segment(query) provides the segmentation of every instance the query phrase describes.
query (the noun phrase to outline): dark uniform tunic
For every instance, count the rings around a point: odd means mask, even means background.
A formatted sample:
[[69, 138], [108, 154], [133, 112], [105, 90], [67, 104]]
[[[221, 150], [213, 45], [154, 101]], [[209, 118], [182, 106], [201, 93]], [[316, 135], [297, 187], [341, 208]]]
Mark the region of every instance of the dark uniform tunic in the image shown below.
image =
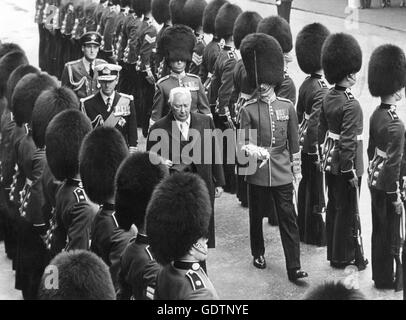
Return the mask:
[[[287, 269], [300, 269], [300, 243], [299, 234], [293, 202], [293, 187], [292, 160], [299, 156], [298, 126], [296, 113], [292, 103], [288, 100], [274, 96], [272, 97], [262, 97], [259, 101], [255, 99], [248, 101], [241, 110], [241, 128], [246, 135], [241, 142], [247, 144], [251, 143], [267, 149], [270, 154], [270, 159], [260, 168], [258, 163], [255, 173], [247, 172], [246, 179], [248, 184], [249, 200], [250, 230], [251, 252], [253, 257], [259, 257], [265, 253], [262, 222], [263, 212], [267, 210], [264, 204], [271, 193], [275, 201], [282, 243], [285, 255]], [[257, 129], [257, 140], [250, 141], [249, 129]]]
[[154, 294], [154, 300], [218, 300], [219, 298], [217, 293], [212, 283], [198, 262], [195, 263], [179, 261], [175, 261], [162, 268], [157, 277], [157, 283]]
[[206, 83], [207, 78], [211, 78], [214, 72], [214, 66], [218, 56], [221, 50], [220, 41], [217, 37], [213, 37], [213, 39], [204, 49], [202, 58], [202, 62], [199, 75], [201, 79], [202, 83]]
[[112, 9], [108, 9], [105, 14], [102, 18], [100, 30], [100, 34], [102, 35], [102, 45], [100, 49], [102, 54], [102, 58], [109, 61], [111, 63], [115, 63], [112, 59], [114, 50], [113, 49], [113, 44], [115, 32], [116, 22], [118, 18], [118, 14]]
[[290, 100], [295, 106], [296, 102], [296, 88], [294, 83], [291, 77], [285, 72], [283, 81], [280, 85], [275, 88], [275, 92], [278, 97], [281, 97]]
[[[323, 101], [320, 117], [319, 134], [319, 142], [324, 143], [323, 158], [323, 167], [326, 173], [326, 178], [328, 189], [328, 201], [326, 217], [327, 247], [327, 258], [334, 265], [345, 265], [355, 260], [355, 251], [356, 245], [354, 234], [357, 228], [355, 224], [355, 211], [358, 210], [355, 196], [358, 196], [358, 191], [350, 186], [348, 180], [354, 175], [359, 177], [359, 184], [364, 170], [363, 163], [363, 144], [362, 140], [363, 126], [363, 114], [359, 102], [355, 99], [350, 90], [337, 85], [328, 92]], [[326, 142], [323, 141], [326, 136]]]
[[[137, 122], [137, 118], [132, 96], [131, 96], [116, 92], [111, 106], [111, 110], [109, 112], [100, 92], [83, 100], [81, 100], [82, 110], [90, 119], [94, 128], [105, 125], [108, 126], [112, 126], [118, 129], [123, 135], [129, 147], [136, 148], [138, 143]], [[121, 114], [120, 108], [125, 107], [125, 113]]]
[[[62, 85], [72, 89], [80, 99], [87, 97], [99, 91], [97, 79], [97, 74], [95, 71], [92, 79], [86, 69], [83, 59], [78, 60], [66, 63], [61, 77], [61, 81]], [[97, 58], [94, 62], [94, 66], [106, 63], [106, 61]]]
[[156, 277], [161, 268], [154, 258], [149, 248], [148, 239], [145, 235], [138, 234], [137, 237], [132, 238], [129, 244], [123, 253], [121, 259], [121, 268], [119, 277], [120, 287], [120, 300], [128, 300], [130, 299], [139, 300], [153, 299], [153, 295], [150, 288], [155, 288], [156, 284]]
[[196, 44], [193, 51], [192, 57], [192, 61], [189, 66], [189, 73], [197, 75], [199, 75], [200, 71], [200, 67], [202, 63], [203, 55], [204, 50], [206, 46], [206, 44], [204, 40], [204, 34], [197, 34], [196, 32]]
[[369, 165], [368, 172], [368, 182], [371, 193], [372, 219], [372, 277], [377, 287], [387, 287], [393, 284], [393, 263], [395, 255], [399, 258], [402, 241], [400, 232], [401, 222], [401, 215], [396, 212], [391, 199], [399, 192], [399, 183], [402, 182], [401, 168], [405, 139], [405, 128], [403, 123], [399, 118], [396, 112], [396, 107], [383, 103], [376, 108], [370, 119], [370, 124], [368, 152]]
[[160, 52], [159, 44], [163, 34], [168, 27], [170, 27], [170, 24], [164, 23], [162, 27], [158, 32], [156, 40], [157, 46], [155, 50], [153, 61], [154, 61], [154, 72], [156, 75], [158, 80], [167, 75], [170, 73], [170, 69], [165, 60], [162, 52]]
[[297, 114], [300, 124], [299, 135], [302, 154], [302, 173], [303, 177], [300, 183], [298, 193], [298, 222], [301, 240], [305, 243], [321, 246], [326, 245], [325, 224], [323, 215], [324, 203], [323, 177], [318, 164], [319, 157], [318, 138], [318, 131], [321, 106], [324, 98], [328, 91], [328, 87], [321, 75], [313, 74], [304, 81], [299, 90], [299, 98], [297, 106]]
[[59, 77], [61, 77], [63, 71], [63, 67], [66, 63], [75, 59], [72, 39], [71, 39], [76, 20], [76, 14], [75, 10], [71, 11], [68, 5], [63, 12], [61, 16], [61, 31], [60, 29], [62, 39], [61, 42], [61, 58], [58, 67], [59, 67], [58, 72]]
[[167, 115], [170, 110], [170, 106], [168, 102], [170, 92], [173, 88], [180, 87], [185, 87], [189, 89], [192, 97], [191, 112], [199, 113], [209, 115], [211, 114], [207, 97], [204, 91], [204, 89], [199, 77], [193, 74], [185, 73], [179, 74], [173, 73], [162, 78], [157, 83], [153, 103], [151, 118], [153, 122], [155, 122]]

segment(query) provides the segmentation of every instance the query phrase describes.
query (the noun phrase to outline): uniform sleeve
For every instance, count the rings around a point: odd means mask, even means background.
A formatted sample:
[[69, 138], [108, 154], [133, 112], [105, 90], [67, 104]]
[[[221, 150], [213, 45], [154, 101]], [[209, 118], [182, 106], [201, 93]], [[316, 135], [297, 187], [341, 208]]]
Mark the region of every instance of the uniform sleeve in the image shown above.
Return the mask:
[[318, 135], [319, 145], [323, 144], [324, 142], [326, 133], [328, 129], [327, 119], [326, 118], [323, 105], [324, 103], [324, 98], [321, 104], [321, 105], [321, 106], [319, 122]]
[[185, 300], [219, 300], [215, 296], [209, 289], [205, 288], [203, 288], [196, 290], [192, 291], [185, 296], [184, 299]]
[[291, 79], [288, 75], [282, 83], [280, 87], [275, 90], [278, 97], [283, 98], [290, 100], [295, 106], [296, 102], [296, 88], [294, 83], [292, 79]]
[[154, 95], [152, 108], [151, 115], [151, 119], [156, 122], [157, 121], [163, 117], [163, 112], [166, 102], [164, 98], [163, 88], [162, 88], [161, 84], [157, 83], [155, 89], [155, 93]]
[[71, 86], [69, 76], [68, 69], [68, 65], [65, 65], [61, 76], [61, 85], [66, 87], [71, 88]]
[[131, 101], [130, 106], [130, 112], [131, 112], [129, 117], [129, 147], [137, 147], [138, 143], [138, 139], [137, 120], [136, 110], [134, 104], [134, 103], [135, 102]]
[[247, 109], [243, 107], [241, 108], [240, 119], [239, 142], [239, 148], [243, 147], [245, 145], [250, 143], [250, 135], [251, 123], [250, 118]]
[[318, 136], [318, 132], [320, 116], [322, 102], [324, 97], [326, 93], [326, 90], [319, 90], [315, 95], [313, 99], [312, 104], [311, 112], [309, 122], [308, 120], [307, 138], [309, 142], [309, 154], [318, 154], [318, 147], [319, 141]]
[[109, 260], [111, 263], [110, 268], [110, 272], [116, 291], [118, 290], [119, 286], [119, 274], [121, 266], [121, 256], [133, 235], [121, 229], [115, 229], [111, 237], [111, 246], [109, 254]]
[[299, 142], [298, 129], [298, 122], [296, 113], [293, 104], [289, 104], [289, 111], [288, 132], [288, 136], [289, 150], [291, 155], [297, 154], [300, 150]]
[[397, 189], [397, 182], [399, 181], [400, 175], [402, 158], [404, 150], [405, 136], [405, 129], [403, 123], [398, 119], [394, 119], [389, 123], [388, 128], [388, 144], [386, 150], [388, 158], [384, 168], [385, 172], [385, 183], [387, 184], [384, 189], [388, 192], [395, 192]]
[[207, 63], [208, 65], [208, 58], [207, 56], [208, 46], [206, 46], [203, 52], [202, 61], [201, 66], [200, 64], [199, 76], [203, 84], [206, 80], [208, 76], [208, 72], [209, 74]]
[[211, 110], [209, 106], [209, 102], [205, 92], [205, 90], [202, 83], [200, 79], [198, 79], [199, 86], [198, 97], [198, 109], [200, 113], [205, 114], [211, 114]]
[[369, 128], [369, 138], [367, 152], [369, 161], [373, 161], [372, 160], [375, 154], [376, 143], [374, 137], [374, 135], [372, 131], [373, 130], [372, 126], [373, 116], [374, 118], [374, 113], [373, 113], [370, 119]]
[[[139, 24], [132, 22], [128, 29], [128, 56], [128, 61], [132, 62], [137, 60], [137, 51], [136, 47], [137, 47], [139, 28]], [[127, 43], [121, 43], [126, 47]], [[125, 39], [125, 37], [122, 38]]]
[[299, 125], [300, 124], [301, 124], [303, 120], [305, 111], [305, 105], [304, 100], [302, 97], [301, 90], [303, 89], [299, 89], [299, 94], [298, 101], [296, 107], [296, 111]]
[[357, 130], [358, 124], [361, 120], [362, 114], [361, 108], [358, 101], [354, 100], [350, 100], [343, 106], [343, 118], [340, 135], [340, 143], [339, 154], [341, 173], [345, 174], [351, 172], [354, 168], [354, 162], [356, 154], [357, 142]]
[[145, 266], [142, 277], [143, 281], [144, 298], [145, 296], [147, 299], [147, 287], [156, 288], [157, 282], [157, 276], [161, 269], [160, 263], [159, 265], [156, 260], [150, 260]]
[[[225, 185], [225, 179], [224, 175], [223, 166], [219, 158], [221, 156], [219, 147], [217, 147], [221, 145], [221, 142], [215, 134], [214, 140], [215, 138], [213, 149], [215, 150], [212, 150], [213, 154], [213, 161], [212, 170], [214, 181], [214, 183], [216, 187], [223, 186]], [[210, 123], [210, 128], [211, 130], [215, 130], [215, 126], [212, 118], [207, 118]]]
[[157, 32], [156, 28], [151, 25], [150, 25], [146, 31], [144, 36], [142, 40], [142, 45], [141, 45], [139, 54], [141, 58], [141, 71], [145, 71], [147, 67], [151, 67], [151, 59], [153, 51], [153, 50], [156, 46], [156, 40]]
[[234, 116], [236, 115], [235, 104], [237, 103], [239, 95], [241, 92], [240, 83], [238, 75], [237, 69], [235, 66], [233, 73], [233, 86], [232, 91], [230, 96], [229, 107], [230, 111], [233, 111], [230, 113]]
[[68, 237], [69, 241], [67, 245], [67, 250], [73, 250], [78, 249], [89, 250], [90, 239], [91, 229], [92, 223], [96, 212], [92, 206], [87, 202], [83, 201], [77, 203], [70, 209], [67, 217], [70, 221], [68, 223], [64, 222], [65, 225], [69, 226], [67, 232]]
[[211, 83], [209, 90], [209, 101], [210, 105], [215, 105], [218, 96], [218, 92], [221, 84], [221, 78], [219, 74], [219, 59], [217, 59], [214, 65], [214, 70]]
[[233, 59], [229, 59], [225, 62], [223, 72], [221, 78], [221, 84], [218, 91], [218, 101], [219, 113], [221, 114], [225, 113], [225, 108], [228, 108], [231, 94], [232, 93], [233, 85], [233, 73], [236, 62], [237, 61]]

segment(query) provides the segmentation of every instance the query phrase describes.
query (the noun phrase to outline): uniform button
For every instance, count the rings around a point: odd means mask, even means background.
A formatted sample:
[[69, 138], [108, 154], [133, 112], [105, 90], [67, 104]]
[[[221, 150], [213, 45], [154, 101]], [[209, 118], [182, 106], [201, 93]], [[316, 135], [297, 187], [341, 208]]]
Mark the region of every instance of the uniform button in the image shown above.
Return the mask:
[[375, 171], [374, 173], [374, 177], [378, 177], [379, 173], [380, 172]]
[[373, 186], [376, 186], [377, 182], [374, 180], [372, 183]]
[[196, 280], [196, 285], [199, 286], [203, 285], [202, 284], [202, 282], [198, 280], [197, 282]]
[[325, 171], [331, 171], [331, 166], [326, 166]]
[[192, 270], [196, 271], [200, 269], [200, 264], [198, 263], [194, 263], [192, 266]]
[[331, 162], [332, 161], [332, 157], [328, 157], [327, 160], [327, 162]]

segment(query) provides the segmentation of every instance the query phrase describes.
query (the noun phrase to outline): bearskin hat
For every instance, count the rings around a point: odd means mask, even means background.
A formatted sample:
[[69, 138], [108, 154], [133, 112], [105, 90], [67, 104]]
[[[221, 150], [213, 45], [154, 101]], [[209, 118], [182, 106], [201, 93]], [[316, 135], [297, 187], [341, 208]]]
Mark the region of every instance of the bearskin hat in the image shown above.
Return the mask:
[[239, 6], [229, 3], [225, 3], [219, 10], [216, 16], [215, 21], [215, 33], [218, 38], [223, 39], [227, 39], [233, 35], [233, 30], [236, 18], [243, 12]]
[[164, 56], [168, 62], [171, 61], [177, 61], [181, 60], [186, 61], [192, 61], [193, 50], [195, 46], [196, 42], [196, 38], [191, 28], [184, 25], [174, 25], [169, 27], [164, 31], [160, 40], [159, 49]]
[[277, 40], [269, 35], [261, 33], [254, 33], [246, 36], [243, 40], [240, 47], [241, 54], [247, 75], [248, 80], [251, 87], [255, 88], [259, 85], [264, 83], [276, 86], [282, 82], [284, 77], [284, 59], [282, 49]]
[[122, 7], [120, 8], [131, 7], [131, 0], [121, 0], [120, 6]]
[[45, 140], [46, 150], [47, 162], [55, 178], [61, 181], [68, 178], [74, 178], [79, 172], [79, 151], [84, 137], [93, 129], [89, 118], [77, 109], [68, 109], [55, 116], [49, 124], [46, 130]]
[[187, 0], [170, 0], [169, 7], [171, 20], [173, 25], [179, 24], [183, 24], [183, 9], [185, 4]]
[[122, 164], [117, 171], [116, 180], [116, 199], [115, 204], [116, 214], [116, 218], [120, 227], [128, 231], [133, 223], [139, 228], [144, 226], [146, 210], [148, 204], [155, 188], [169, 173], [167, 166], [161, 163], [160, 157], [154, 153], [142, 152], [138, 152], [128, 157]]
[[19, 51], [24, 52], [24, 51], [18, 44], [12, 43], [4, 43], [0, 45], [0, 58], [1, 58], [5, 55], [13, 51]]
[[340, 281], [336, 282], [332, 281], [327, 281], [324, 283], [319, 285], [314, 288], [309, 290], [305, 295], [304, 299], [307, 300], [364, 300], [366, 299], [364, 295], [360, 290], [354, 289], [349, 289]]
[[117, 129], [110, 127], [98, 127], [86, 136], [80, 149], [79, 164], [80, 173], [85, 191], [91, 201], [98, 204], [103, 204], [103, 202], [114, 195], [114, 181], [117, 170], [121, 163], [128, 154], [128, 148], [123, 136]]
[[245, 36], [252, 33], [256, 33], [256, 31], [258, 24], [262, 19], [262, 18], [258, 13], [250, 11], [245, 11], [238, 16], [236, 20], [234, 25], [233, 34], [234, 44], [237, 49], [239, 49], [241, 42]]
[[390, 95], [405, 87], [406, 85], [406, 62], [405, 55], [402, 49], [397, 46], [389, 44], [382, 45], [375, 49], [369, 62], [368, 75], [368, 79], [369, 89], [372, 96], [379, 97]]
[[224, 0], [213, 0], [208, 3], [203, 13], [202, 23], [203, 27], [203, 31], [208, 34], [215, 34], [215, 19], [220, 8], [226, 3], [228, 3], [228, 1]]
[[153, 194], [147, 209], [147, 217], [146, 228], [150, 243], [151, 248], [159, 263], [165, 264], [182, 257], [187, 253], [195, 242], [202, 237], [207, 237], [210, 217], [212, 212], [210, 198], [205, 182], [197, 175], [190, 173], [176, 173], [167, 178], [157, 186]]
[[171, 19], [170, 16], [169, 4], [170, 0], [152, 0], [151, 7], [152, 10], [152, 14], [154, 18], [158, 24], [162, 24], [165, 23]]
[[32, 114], [32, 131], [33, 139], [37, 147], [41, 148], [45, 146], [45, 134], [47, 126], [54, 116], [63, 111], [70, 108], [75, 109], [79, 109], [79, 102], [77, 97], [71, 89], [64, 87], [59, 87], [57, 88], [53, 88], [42, 92], [36, 100]]
[[298, 63], [302, 71], [307, 74], [311, 74], [316, 72], [322, 69], [321, 60], [321, 55], [322, 47], [325, 41], [330, 33], [328, 29], [323, 25], [319, 23], [313, 23], [308, 25], [307, 25], [301, 30], [297, 36], [296, 40], [295, 49], [297, 57]]
[[[114, 287], [109, 268], [102, 259], [92, 252], [83, 250], [73, 250], [59, 253], [50, 263], [46, 269], [40, 283], [38, 296], [40, 300], [115, 300], [116, 296]], [[50, 268], [57, 268], [58, 272], [58, 288], [47, 288], [46, 284], [50, 274], [46, 271]]]
[[293, 47], [293, 43], [291, 29], [289, 24], [284, 18], [277, 16], [272, 16], [264, 19], [258, 24], [257, 33], [264, 33], [273, 37], [278, 41], [284, 53], [287, 53], [291, 51]]
[[24, 76], [17, 84], [15, 88], [12, 96], [11, 107], [17, 125], [20, 126], [25, 123], [30, 123], [35, 102], [39, 95], [44, 91], [48, 89], [54, 88], [58, 86], [56, 79], [48, 74], [43, 72], [39, 74], [29, 74]]
[[334, 34], [331, 34], [326, 40], [322, 48], [322, 66], [327, 80], [331, 85], [341, 81], [349, 74], [359, 72], [362, 66], [362, 51], [360, 46], [356, 39], [351, 35], [344, 33], [338, 33]]
[[203, 13], [208, 3], [204, 0], [187, 0], [183, 8], [183, 24], [184, 24], [190, 27], [195, 31], [199, 31], [198, 30], [202, 25]]
[[134, 1], [133, 2], [133, 8], [137, 16], [139, 16], [139, 17], [146, 14], [151, 11], [151, 0], [136, 0]]
[[24, 52], [20, 51], [12, 51], [3, 56], [0, 60], [0, 99], [6, 94], [7, 82], [11, 73], [19, 66], [28, 64], [28, 60]]
[[22, 78], [26, 75], [29, 74], [39, 74], [40, 72], [38, 69], [33, 66], [29, 65], [22, 65], [18, 67], [11, 73], [11, 74], [7, 82], [6, 91], [6, 97], [8, 102], [9, 100], [8, 106], [11, 112], [11, 101], [12, 95], [17, 84], [20, 80]]

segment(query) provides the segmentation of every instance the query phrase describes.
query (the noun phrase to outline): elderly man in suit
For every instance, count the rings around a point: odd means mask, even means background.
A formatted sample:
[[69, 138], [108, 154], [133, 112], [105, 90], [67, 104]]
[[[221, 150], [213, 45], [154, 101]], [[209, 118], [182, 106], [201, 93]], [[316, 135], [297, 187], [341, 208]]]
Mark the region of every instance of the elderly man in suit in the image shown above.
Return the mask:
[[[221, 163], [218, 157], [220, 154], [217, 149], [218, 143], [212, 143], [215, 138], [211, 141], [207, 140], [213, 136], [206, 134], [215, 129], [212, 118], [207, 115], [190, 112], [192, 99], [191, 94], [188, 88], [181, 87], [177, 87], [171, 90], [169, 97], [169, 103], [171, 107], [171, 111], [164, 117], [152, 125], [147, 141], [147, 151], [151, 150], [159, 154], [166, 159], [166, 162], [172, 172], [181, 171], [186, 171], [193, 172], [199, 175], [205, 182], [209, 191], [213, 213], [210, 220], [208, 248], [215, 248], [214, 219], [214, 200], [222, 194], [224, 182], [224, 175]], [[212, 153], [212, 157], [206, 161], [208, 151]], [[185, 150], [191, 150], [193, 154], [188, 151], [185, 157]], [[208, 145], [212, 150], [207, 150]], [[167, 134], [163, 138], [162, 134]]]

